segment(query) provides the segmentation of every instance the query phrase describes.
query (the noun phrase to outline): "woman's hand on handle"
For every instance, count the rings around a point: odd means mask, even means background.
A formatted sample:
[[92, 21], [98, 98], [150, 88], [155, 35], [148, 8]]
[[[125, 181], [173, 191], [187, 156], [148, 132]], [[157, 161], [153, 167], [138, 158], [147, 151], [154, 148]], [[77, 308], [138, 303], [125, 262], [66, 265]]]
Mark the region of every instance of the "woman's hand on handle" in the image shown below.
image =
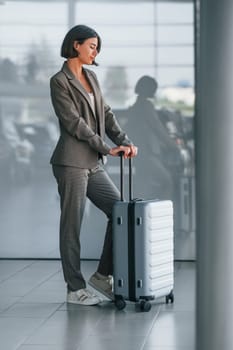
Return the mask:
[[110, 155], [113, 156], [119, 156], [120, 152], [123, 152], [124, 154], [124, 159], [134, 157], [137, 155], [137, 147], [133, 145], [127, 146], [120, 145], [122, 146], [113, 147], [109, 152]]
[[136, 157], [138, 152], [138, 148], [134, 145], [133, 144], [129, 146], [130, 148], [130, 153], [129, 157], [131, 158]]

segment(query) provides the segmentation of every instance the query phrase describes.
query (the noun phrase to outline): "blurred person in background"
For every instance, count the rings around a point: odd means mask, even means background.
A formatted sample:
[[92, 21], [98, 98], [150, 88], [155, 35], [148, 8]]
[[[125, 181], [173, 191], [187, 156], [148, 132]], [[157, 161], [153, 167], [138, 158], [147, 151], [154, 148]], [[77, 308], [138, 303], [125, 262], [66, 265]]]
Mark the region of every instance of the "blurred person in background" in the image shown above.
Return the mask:
[[169, 166], [169, 161], [172, 165], [180, 163], [180, 154], [177, 146], [175, 142], [169, 135], [168, 131], [162, 123], [159, 117], [158, 112], [154, 106], [153, 100], [158, 88], [158, 83], [154, 78], [145, 75], [138, 80], [135, 86], [135, 92], [137, 96], [135, 103], [127, 110], [128, 119], [124, 128], [128, 134], [137, 144], [140, 151], [134, 163], [136, 173], [135, 180], [135, 196], [139, 197], [143, 196], [148, 199], [150, 198], [167, 199], [173, 200], [174, 196], [174, 168]]

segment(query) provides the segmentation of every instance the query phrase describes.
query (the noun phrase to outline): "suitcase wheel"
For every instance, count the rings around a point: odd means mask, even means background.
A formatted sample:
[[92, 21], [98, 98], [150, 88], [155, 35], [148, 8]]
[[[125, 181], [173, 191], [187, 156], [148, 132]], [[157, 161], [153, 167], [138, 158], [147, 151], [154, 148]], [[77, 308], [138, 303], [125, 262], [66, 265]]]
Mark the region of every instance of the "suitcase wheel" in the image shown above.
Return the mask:
[[171, 301], [169, 302], [174, 303], [174, 294], [172, 290], [166, 297], [166, 304], [170, 303], [168, 302]]
[[126, 303], [124, 299], [122, 297], [120, 298], [116, 298], [115, 303], [115, 305], [118, 310], [122, 310], [126, 307]]
[[140, 300], [140, 310], [144, 312], [149, 312], [151, 308], [151, 304], [150, 302], [146, 300], [142, 300], [141, 302]]

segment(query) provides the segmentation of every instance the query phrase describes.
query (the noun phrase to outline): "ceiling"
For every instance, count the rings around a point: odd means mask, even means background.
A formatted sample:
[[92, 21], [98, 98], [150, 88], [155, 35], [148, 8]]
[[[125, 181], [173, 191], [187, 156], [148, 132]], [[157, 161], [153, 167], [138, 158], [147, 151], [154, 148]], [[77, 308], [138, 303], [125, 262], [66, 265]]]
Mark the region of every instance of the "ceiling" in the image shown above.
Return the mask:
[[174, 2], [181, 3], [191, 3], [195, 1], [196, 0], [0, 0], [0, 5], [4, 5], [4, 3], [9, 2], [22, 2], [20, 1], [26, 2], [24, 1], [33, 2], [68, 2], [72, 3], [81, 1], [90, 2], [108, 2], [115, 1], [124, 3], [132, 3], [141, 2], [139, 3], [146, 2], [155, 2], [159, 3], [164, 2], [170, 3]]

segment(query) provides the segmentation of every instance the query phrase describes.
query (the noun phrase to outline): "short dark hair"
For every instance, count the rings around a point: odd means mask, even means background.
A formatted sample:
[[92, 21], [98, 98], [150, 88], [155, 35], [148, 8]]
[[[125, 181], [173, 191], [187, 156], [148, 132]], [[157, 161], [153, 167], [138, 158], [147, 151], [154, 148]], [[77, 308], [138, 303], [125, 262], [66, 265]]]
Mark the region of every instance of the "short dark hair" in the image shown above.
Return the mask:
[[[78, 52], [74, 49], [74, 43], [76, 40], [79, 44], [83, 44], [85, 40], [95, 37], [98, 39], [97, 49], [98, 53], [100, 52], [101, 48], [101, 39], [97, 32], [93, 29], [85, 25], [76, 25], [68, 31], [63, 41], [61, 48], [61, 56], [65, 58], [73, 58], [78, 56]], [[97, 64], [94, 60], [92, 64], [97, 65]]]
[[139, 95], [140, 96], [149, 98], [153, 97], [158, 87], [158, 85], [157, 81], [153, 78], [145, 75], [146, 76], [142, 76], [137, 82], [135, 88], [135, 93]]

